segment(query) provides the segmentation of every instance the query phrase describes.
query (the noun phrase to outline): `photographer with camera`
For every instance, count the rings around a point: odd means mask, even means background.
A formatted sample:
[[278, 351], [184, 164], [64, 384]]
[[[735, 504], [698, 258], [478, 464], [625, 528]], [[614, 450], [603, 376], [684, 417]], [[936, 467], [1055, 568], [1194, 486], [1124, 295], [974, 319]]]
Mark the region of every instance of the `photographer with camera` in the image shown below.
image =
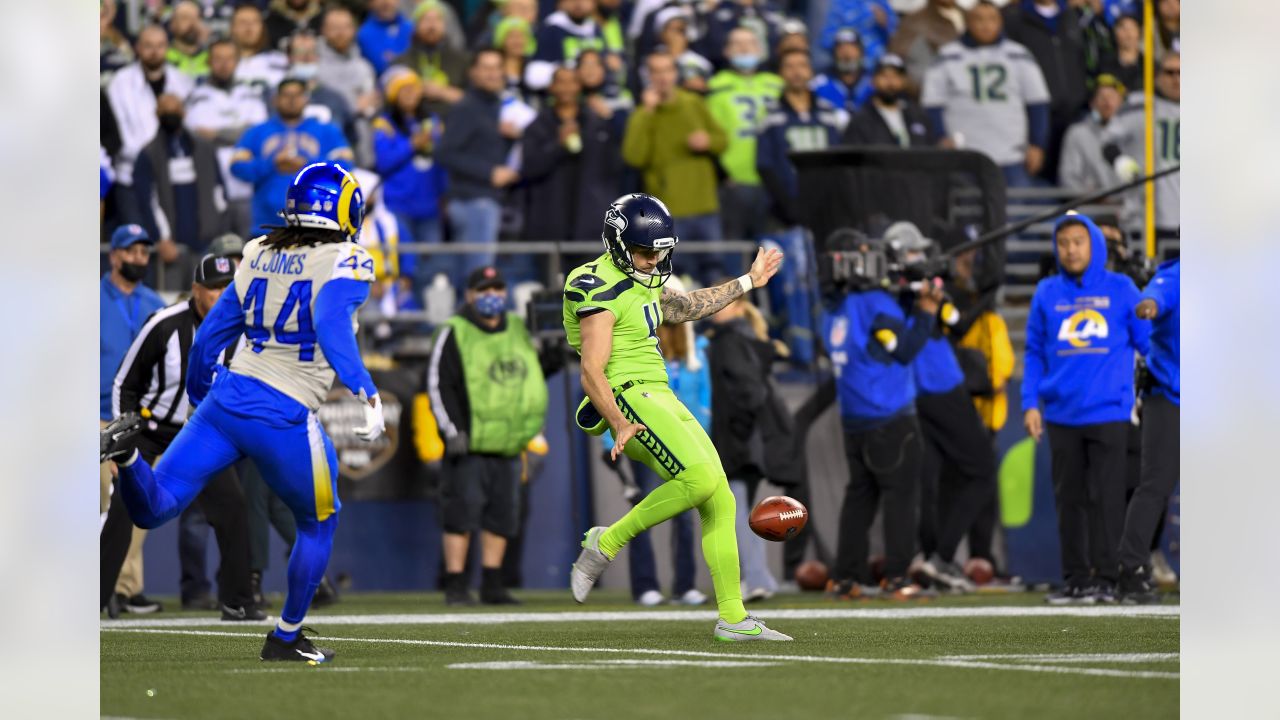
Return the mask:
[[[932, 332], [912, 364], [917, 393], [915, 405], [923, 432], [924, 451], [921, 463], [920, 543], [925, 559], [922, 569], [937, 585], [957, 592], [969, 592], [975, 588], [954, 560], [956, 550], [995, 487], [996, 464], [993, 447], [968, 392], [965, 376], [944, 328], [959, 321], [959, 313], [949, 299], [942, 306]], [[924, 276], [915, 282], [938, 284], [949, 274], [946, 260], [938, 257], [937, 244], [926, 237], [910, 222], [897, 222], [885, 230], [885, 237], [901, 263], [907, 279]], [[901, 298], [905, 307], [911, 300], [910, 296]]]
[[[915, 548], [917, 495], [922, 448], [915, 406], [916, 394], [911, 365], [932, 332], [943, 295], [933, 283], [922, 284], [914, 307], [905, 312], [895, 295], [888, 291], [891, 250], [883, 240], [870, 240], [854, 229], [841, 229], [830, 235], [819, 271], [827, 304], [822, 317], [822, 336], [833, 364], [850, 478], [841, 510], [837, 557], [832, 573], [837, 596], [848, 599], [886, 594], [898, 599], [911, 599], [921, 591], [906, 575]], [[868, 563], [869, 529], [882, 502], [886, 560], [882, 587], [874, 588]]]
[[1103, 232], [1089, 217], [1071, 212], [1057, 220], [1054, 227], [1054, 248], [1059, 272], [1040, 281], [1033, 297], [1027, 323], [1022, 398], [1025, 428], [1037, 443], [1048, 430], [1065, 587], [1045, 598], [1051, 604], [1114, 602], [1118, 567], [1117, 550], [1124, 522], [1125, 467], [1129, 422], [1134, 406], [1134, 352], [1147, 353], [1150, 323], [1134, 314], [1140, 299], [1136, 284], [1127, 276], [1106, 270], [1107, 247]]

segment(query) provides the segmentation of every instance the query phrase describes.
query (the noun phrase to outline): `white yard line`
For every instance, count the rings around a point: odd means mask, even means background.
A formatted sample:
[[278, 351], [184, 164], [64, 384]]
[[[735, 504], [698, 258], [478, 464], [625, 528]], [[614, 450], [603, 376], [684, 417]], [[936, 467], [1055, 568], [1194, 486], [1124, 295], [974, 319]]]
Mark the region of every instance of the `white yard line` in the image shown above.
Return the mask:
[[1180, 653], [1099, 653], [1095, 654], [994, 654], [972, 655], [953, 655], [941, 656], [941, 659], [962, 661], [975, 660], [1022, 662], [1075, 663], [1093, 662], [1108, 663], [1134, 663], [1177, 662], [1180, 658]]
[[[1037, 607], [947, 607], [788, 609], [764, 609], [754, 613], [763, 619], [790, 620], [818, 620], [873, 619], [904, 620], [930, 618], [1099, 617], [1150, 618], [1179, 619], [1180, 605], [1154, 605], [1149, 606]], [[661, 611], [541, 612], [499, 613], [437, 613], [358, 615], [312, 615], [309, 620], [326, 626], [373, 625], [500, 624], [654, 621], [690, 621], [715, 622], [715, 610], [665, 610]], [[231, 626], [214, 617], [184, 617], [180, 618], [162, 618], [101, 620], [101, 628], [156, 628], [227, 627]], [[248, 626], [273, 626], [273, 620], [257, 623], [236, 623]]]
[[[1179, 674], [1175, 672], [1130, 671], [1101, 668], [1089, 668], [990, 662], [944, 658], [928, 659], [865, 658], [795, 655], [760, 655], [752, 654], [745, 659], [760, 661], [795, 662], [868, 665], [899, 665], [983, 669], [1125, 678], [1178, 679]], [[532, 652], [558, 652], [596, 654], [624, 654], [697, 657], [725, 660], [732, 657], [720, 652], [633, 648], [565, 647], [390, 638], [350, 638], [322, 636], [323, 643], [339, 643], [343, 642], [525, 651]], [[197, 636], [258, 638], [258, 633], [147, 628], [113, 628], [103, 627], [102, 632], [111, 632]]]

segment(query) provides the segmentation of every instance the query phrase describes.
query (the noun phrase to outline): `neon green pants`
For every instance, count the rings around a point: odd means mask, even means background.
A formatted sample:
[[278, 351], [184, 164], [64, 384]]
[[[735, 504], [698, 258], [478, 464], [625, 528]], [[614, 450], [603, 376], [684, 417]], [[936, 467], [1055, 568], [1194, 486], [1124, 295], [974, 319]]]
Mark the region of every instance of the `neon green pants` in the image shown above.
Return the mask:
[[605, 532], [600, 539], [601, 550], [612, 558], [635, 535], [695, 507], [700, 515], [703, 555], [711, 575], [720, 617], [733, 624], [747, 617], [741, 596], [739, 559], [734, 525], [736, 505], [717, 453], [704, 429], [667, 386], [655, 383], [631, 386], [617, 396], [618, 406], [629, 420], [643, 425], [648, 429], [626, 444], [625, 455], [651, 468], [665, 481]]

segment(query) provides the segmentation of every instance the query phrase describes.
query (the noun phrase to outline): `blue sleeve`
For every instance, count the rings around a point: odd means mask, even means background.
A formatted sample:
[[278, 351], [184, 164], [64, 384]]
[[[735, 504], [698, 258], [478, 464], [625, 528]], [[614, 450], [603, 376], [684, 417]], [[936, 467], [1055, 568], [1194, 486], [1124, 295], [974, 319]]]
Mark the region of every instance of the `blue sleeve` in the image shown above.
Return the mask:
[[250, 129], [242, 136], [233, 153], [230, 169], [232, 174], [243, 181], [256, 184], [267, 179], [275, 174], [274, 160], [271, 156], [258, 157], [258, 149], [261, 144], [260, 139], [262, 125]]
[[214, 369], [222, 352], [240, 338], [245, 332], [244, 313], [233, 281], [223, 292], [219, 299], [202, 322], [195, 335], [189, 357], [186, 378], [186, 390], [192, 405], [198, 405], [206, 396], [213, 377]]
[[381, 118], [374, 129], [374, 144], [375, 170], [385, 179], [402, 168], [413, 158], [414, 150], [409, 138], [394, 131], [388, 123], [386, 128], [381, 127]]
[[1045, 372], [1044, 324], [1041, 316], [1042, 310], [1041, 296], [1038, 288], [1032, 300], [1025, 331], [1026, 337], [1023, 379], [1021, 389], [1021, 406], [1024, 413], [1028, 410], [1039, 407], [1039, 384]]
[[947, 134], [944, 117], [944, 109], [941, 107], [926, 107], [925, 111], [934, 132], [939, 139], [946, 138]]
[[901, 320], [884, 313], [875, 316], [868, 342], [877, 344], [880, 342], [874, 337], [876, 332], [883, 329], [891, 330], [897, 337], [896, 347], [889, 354], [893, 360], [903, 365], [910, 365], [925, 345], [933, 330], [935, 321], [933, 315], [927, 314], [914, 308], [907, 323]]
[[1151, 321], [1137, 317], [1135, 309], [1142, 297], [1132, 280], [1125, 276], [1123, 293], [1125, 304], [1126, 315], [1129, 327], [1130, 341], [1139, 354], [1146, 356], [1150, 350]]
[[1045, 103], [1027, 104], [1026, 110], [1028, 118], [1029, 136], [1029, 143], [1040, 148], [1047, 148], [1049, 140], [1050, 123], [1049, 118], [1049, 105]]
[[1179, 278], [1175, 273], [1158, 272], [1154, 278], [1148, 284], [1141, 294], [1141, 299], [1151, 299], [1156, 303], [1158, 310], [1157, 317], [1176, 309], [1179, 303]]
[[352, 316], [368, 297], [370, 286], [368, 282], [346, 278], [339, 278], [327, 282], [321, 289], [315, 301], [315, 319], [317, 340], [325, 356], [334, 369], [338, 378], [353, 394], [358, 395], [363, 390], [368, 398], [378, 394], [371, 377], [363, 364], [352, 325]]
[[884, 43], [886, 47], [885, 52], [887, 52], [887, 46], [890, 40], [896, 32], [899, 25], [899, 20], [897, 12], [892, 8], [888, 0], [875, 0], [875, 4], [880, 6], [886, 16], [886, 24], [884, 28], [878, 28], [884, 38]]

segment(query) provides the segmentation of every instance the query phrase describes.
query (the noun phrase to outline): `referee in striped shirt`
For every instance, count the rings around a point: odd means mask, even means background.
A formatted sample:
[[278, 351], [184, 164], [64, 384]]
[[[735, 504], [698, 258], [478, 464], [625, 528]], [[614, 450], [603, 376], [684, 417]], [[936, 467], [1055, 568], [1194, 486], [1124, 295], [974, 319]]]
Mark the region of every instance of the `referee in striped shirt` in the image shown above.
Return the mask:
[[[190, 298], [157, 311], [149, 317], [127, 352], [115, 377], [112, 396], [113, 417], [129, 412], [138, 412], [147, 420], [139, 442], [139, 450], [146, 461], [153, 464], [174, 439], [192, 411], [186, 392], [185, 379], [193, 338], [202, 320], [234, 278], [235, 265], [232, 259], [209, 254], [203, 257], [196, 269]], [[250, 582], [247, 505], [234, 470], [229, 468], [210, 481], [196, 499], [215, 532], [221, 561], [218, 576], [218, 590], [223, 620], [260, 620], [266, 617], [254, 604]], [[219, 361], [227, 366], [234, 351], [232, 347]]]

